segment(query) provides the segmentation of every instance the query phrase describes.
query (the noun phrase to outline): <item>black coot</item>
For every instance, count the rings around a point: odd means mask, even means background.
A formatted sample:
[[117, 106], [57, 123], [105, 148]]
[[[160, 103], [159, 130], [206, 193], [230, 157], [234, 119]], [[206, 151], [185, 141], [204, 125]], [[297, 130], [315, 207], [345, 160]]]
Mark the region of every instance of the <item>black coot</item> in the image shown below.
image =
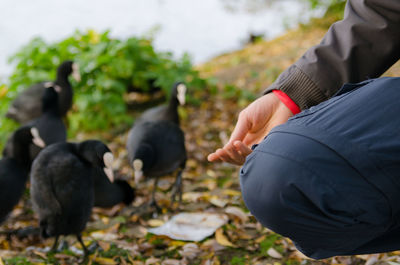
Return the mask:
[[177, 194], [181, 202], [182, 190], [182, 173], [186, 163], [187, 158], [185, 144], [184, 134], [179, 125], [179, 118], [177, 108], [179, 102], [184, 103], [184, 98], [186, 90], [186, 86], [182, 83], [176, 83], [173, 87], [169, 104], [153, 108], [142, 114], [137, 120], [129, 133], [127, 144], [128, 155], [129, 161], [133, 167], [135, 172], [135, 179], [136, 183], [140, 180], [143, 175], [150, 178], [155, 178], [154, 187], [152, 195], [152, 203], [158, 208], [155, 198], [155, 192], [157, 188], [159, 177], [178, 171], [172, 196], [173, 202]]
[[102, 207], [106, 208], [111, 207], [122, 202], [126, 205], [128, 205], [133, 201], [135, 197], [135, 193], [134, 189], [130, 186], [128, 182], [124, 180], [118, 179], [114, 181], [110, 180], [104, 172], [103, 170], [96, 168], [94, 171], [94, 206], [98, 207]]
[[16, 99], [11, 104], [6, 115], [6, 117], [13, 119], [18, 122], [24, 124], [40, 116], [42, 112], [42, 96], [48, 86], [60, 86], [59, 114], [64, 117], [72, 105], [73, 91], [68, 78], [70, 74], [78, 81], [80, 81], [79, 68], [77, 64], [70, 61], [64, 61], [57, 69], [57, 76], [55, 81], [38, 83], [30, 87], [18, 95]]
[[[65, 142], [67, 137], [66, 128], [62, 120], [62, 117], [59, 111], [58, 104], [60, 97], [61, 92], [57, 86], [55, 87], [47, 87], [42, 99], [42, 113], [40, 117], [33, 121], [27, 124], [30, 126], [37, 128], [39, 134], [41, 138], [44, 142], [46, 146], [59, 142]], [[30, 152], [31, 160], [33, 161], [42, 148], [37, 145], [31, 145]]]
[[25, 126], [14, 132], [11, 138], [11, 142], [13, 146], [13, 150], [7, 156], [0, 160], [0, 223], [5, 220], [8, 214], [19, 201], [25, 189], [26, 184], [31, 164], [30, 161], [29, 150], [29, 146], [32, 142], [33, 138], [30, 127]]
[[148, 121], [165, 120], [173, 122], [179, 125], [179, 118], [177, 110], [178, 105], [185, 105], [185, 96], [187, 89], [185, 84], [181, 82], [177, 82], [172, 86], [169, 102], [167, 105], [163, 105], [151, 108], [142, 114], [139, 119]]
[[111, 167], [113, 157], [108, 147], [99, 141], [93, 140], [89, 140], [81, 143], [57, 143], [49, 146], [42, 150], [33, 163], [31, 171], [31, 197], [34, 208], [38, 215], [41, 234], [44, 238], [51, 237], [57, 237], [52, 248], [55, 249], [60, 235], [64, 235], [75, 234], [87, 255], [87, 250], [82, 241], [81, 237], [81, 233], [84, 229], [89, 218], [94, 201], [93, 182], [93, 169], [96, 168], [102, 169], [111, 179], [113, 178]]
[[[40, 117], [33, 121], [29, 122], [26, 126], [33, 127], [32, 133], [34, 133], [34, 136], [40, 135], [40, 137], [43, 141], [42, 145], [38, 144], [30, 144], [29, 150], [31, 161], [35, 160], [34, 159], [40, 151], [45, 146], [58, 142], [66, 142], [66, 128], [59, 113], [58, 105], [59, 97], [59, 88], [50, 86], [45, 91], [43, 95], [42, 102], [42, 107], [43, 111]], [[3, 151], [3, 156], [8, 156], [8, 153], [12, 153], [13, 146], [10, 139], [6, 142], [6, 147]]]

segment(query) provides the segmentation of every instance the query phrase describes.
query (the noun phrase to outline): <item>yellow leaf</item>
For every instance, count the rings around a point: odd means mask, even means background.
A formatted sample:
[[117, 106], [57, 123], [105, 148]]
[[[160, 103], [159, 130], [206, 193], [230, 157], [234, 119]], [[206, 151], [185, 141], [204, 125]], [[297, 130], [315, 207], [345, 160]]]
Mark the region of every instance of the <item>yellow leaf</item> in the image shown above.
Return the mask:
[[98, 253], [96, 250], [95, 254], [90, 255], [89, 257], [89, 261], [87, 265], [92, 265], [94, 259], [97, 257]]
[[98, 263], [102, 265], [117, 265], [118, 263], [112, 259], [110, 258], [97, 257], [93, 260]]
[[97, 44], [100, 40], [100, 36], [98, 32], [94, 30], [93, 31], [92, 29], [88, 31], [89, 41], [92, 44]]
[[104, 251], [108, 251], [110, 248], [110, 243], [102, 241], [99, 241], [97, 242], [99, 245]]
[[206, 173], [208, 176], [215, 178], [217, 177], [217, 174], [215, 173], [216, 172], [210, 169], [208, 169]]
[[109, 218], [104, 216], [104, 217], [101, 218], [102, 222], [105, 224], [109, 224], [110, 219]]
[[8, 241], [3, 241], [3, 243], [2, 241], [0, 245], [2, 248], [0, 249], [9, 250], [10, 248], [10, 246]]
[[225, 189], [221, 192], [225, 195], [232, 196], [240, 196], [241, 194], [242, 193], [236, 190], [229, 189]]
[[231, 243], [223, 233], [223, 229], [221, 228], [220, 228], [216, 230], [215, 237], [217, 242], [221, 245], [231, 247], [236, 247], [235, 245]]
[[182, 246], [188, 243], [185, 243], [187, 242], [173, 240], [169, 245], [177, 247]]
[[4, 265], [2, 258], [0, 256], [0, 265]]
[[8, 91], [8, 88], [4, 85], [0, 86], [0, 98], [4, 97], [4, 95], [5, 97]]
[[151, 219], [148, 221], [148, 225], [152, 227], [156, 227], [160, 226], [164, 224], [164, 221], [157, 219]]
[[137, 222], [139, 218], [139, 215], [135, 215], [137, 214], [131, 216], [130, 221], [135, 222]]

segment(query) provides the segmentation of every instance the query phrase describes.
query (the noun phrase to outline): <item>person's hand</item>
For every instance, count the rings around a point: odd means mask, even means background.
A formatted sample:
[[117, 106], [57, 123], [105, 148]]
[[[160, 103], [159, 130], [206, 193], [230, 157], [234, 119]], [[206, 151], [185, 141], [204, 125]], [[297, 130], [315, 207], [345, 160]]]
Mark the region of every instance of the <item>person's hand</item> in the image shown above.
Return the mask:
[[259, 143], [269, 132], [275, 126], [285, 123], [293, 115], [287, 106], [283, 104], [274, 93], [269, 93], [256, 100], [240, 112], [237, 123], [228, 143], [223, 147], [208, 155], [209, 162], [224, 161], [232, 164], [241, 165], [245, 162], [245, 157], [253, 151], [249, 148], [254, 144]]

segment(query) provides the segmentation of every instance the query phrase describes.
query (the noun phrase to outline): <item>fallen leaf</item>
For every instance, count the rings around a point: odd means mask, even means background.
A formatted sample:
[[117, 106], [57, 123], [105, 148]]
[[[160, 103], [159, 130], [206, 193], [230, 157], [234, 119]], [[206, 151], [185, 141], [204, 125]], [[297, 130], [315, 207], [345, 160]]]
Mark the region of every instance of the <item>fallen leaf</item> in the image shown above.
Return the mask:
[[157, 219], [152, 219], [148, 220], [148, 225], [152, 227], [158, 227], [164, 224], [164, 221]]
[[228, 202], [225, 200], [220, 199], [216, 196], [214, 196], [208, 201], [211, 203], [216, 206], [221, 208], [225, 207]]
[[241, 208], [237, 207], [229, 206], [231, 207], [227, 207], [225, 210], [226, 213], [234, 216], [241, 220], [243, 223], [248, 221], [248, 217], [246, 213], [244, 213], [244, 212]]
[[116, 223], [110, 227], [105, 230], [106, 233], [117, 233], [120, 226], [120, 223], [116, 222], [118, 223]]
[[120, 264], [123, 265], [128, 265], [128, 264], [123, 257], [120, 257]]
[[128, 229], [124, 234], [125, 236], [137, 238], [141, 238], [145, 237], [147, 233], [147, 229], [144, 227], [140, 225], [137, 225], [133, 227]]
[[270, 257], [278, 259], [282, 259], [283, 257], [278, 251], [271, 247], [271, 248], [268, 249], [267, 253]]
[[97, 250], [95, 253], [89, 256], [89, 261], [87, 265], [92, 265], [94, 259], [97, 257], [98, 253]]
[[149, 265], [160, 264], [160, 259], [152, 257], [148, 259], [147, 258], [145, 265]]
[[302, 253], [296, 249], [290, 254], [290, 258], [299, 261], [306, 259], [311, 259], [309, 258]]
[[264, 235], [260, 237], [254, 240], [256, 241], [253, 242], [257, 243], [261, 243], [263, 240], [264, 242], [264, 240], [266, 237], [266, 235]]
[[71, 256], [66, 254], [60, 253], [58, 253], [54, 255], [55, 258], [60, 259], [67, 259], [71, 258]]
[[188, 258], [189, 260], [193, 259], [198, 255], [200, 251], [198, 245], [194, 243], [187, 243], [189, 244], [185, 244], [182, 248], [182, 250], [178, 251], [181, 256], [185, 258]]
[[182, 241], [179, 241], [173, 240], [169, 245], [176, 247], [182, 246], [186, 245], [186, 243]]
[[37, 255], [46, 260], [47, 258], [46, 254], [43, 253], [35, 250], [35, 251], [32, 252]]
[[372, 265], [378, 262], [378, 258], [375, 256], [373, 256], [369, 258], [365, 263], [365, 265]]
[[206, 173], [208, 176], [215, 178], [217, 177], [217, 174], [215, 173], [216, 172], [210, 169], [208, 169]]
[[220, 265], [220, 262], [217, 256], [216, 255], [213, 259], [211, 264], [214, 265]]
[[96, 239], [100, 239], [106, 241], [110, 241], [118, 239], [118, 235], [114, 233], [105, 233], [102, 231], [95, 231], [97, 232], [93, 232], [89, 235], [92, 235], [90, 236]]
[[221, 192], [225, 195], [232, 196], [240, 196], [241, 194], [241, 192], [236, 190], [229, 189], [225, 189]]
[[134, 265], [144, 265], [144, 263], [140, 261], [134, 261], [131, 256], [132, 255], [128, 255], [128, 259], [131, 264]]
[[110, 258], [97, 257], [93, 260], [96, 262], [102, 265], [116, 265], [119, 263]]
[[110, 243], [102, 241], [99, 241], [97, 242], [99, 245], [104, 251], [108, 251], [110, 248]]
[[201, 246], [201, 249], [206, 250], [207, 250], [207, 253], [209, 253], [209, 257], [208, 256], [203, 257], [204, 259], [213, 257], [214, 253], [215, 252], [222, 251], [220, 250], [226, 249], [226, 247], [220, 244], [214, 239], [208, 239], [210, 240], [206, 240]]
[[185, 263], [183, 263], [179, 260], [175, 259], [167, 259], [165, 260], [160, 264], [165, 265], [181, 265]]
[[205, 194], [201, 192], [185, 192], [184, 194], [183, 192], [182, 199], [184, 201], [197, 202], [200, 198], [204, 196]]
[[221, 245], [231, 247], [236, 247], [235, 245], [231, 243], [223, 233], [223, 229], [221, 228], [220, 228], [216, 230], [215, 234], [215, 238], [217, 242]]

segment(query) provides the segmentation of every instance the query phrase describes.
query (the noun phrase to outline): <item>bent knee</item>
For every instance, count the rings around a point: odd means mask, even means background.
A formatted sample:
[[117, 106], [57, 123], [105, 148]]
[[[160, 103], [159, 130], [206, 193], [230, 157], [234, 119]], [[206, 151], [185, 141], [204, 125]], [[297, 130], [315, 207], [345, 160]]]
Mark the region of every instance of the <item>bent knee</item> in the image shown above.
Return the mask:
[[240, 177], [242, 193], [244, 201], [247, 207], [260, 223], [272, 230], [283, 235], [283, 231], [281, 231], [282, 223], [284, 221], [286, 208], [283, 204], [282, 197], [282, 192], [284, 192], [290, 184], [290, 180], [293, 170], [287, 160], [268, 153], [258, 151], [254, 151], [241, 169]]

